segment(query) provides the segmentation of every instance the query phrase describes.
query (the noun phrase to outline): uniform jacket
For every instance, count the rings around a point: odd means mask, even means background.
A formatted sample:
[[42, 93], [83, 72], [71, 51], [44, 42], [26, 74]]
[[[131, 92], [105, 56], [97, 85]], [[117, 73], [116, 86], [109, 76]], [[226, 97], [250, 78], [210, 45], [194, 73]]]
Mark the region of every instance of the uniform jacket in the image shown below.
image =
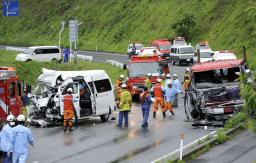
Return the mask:
[[121, 108], [118, 110], [123, 111], [130, 111], [130, 110], [132, 103], [132, 96], [130, 92], [126, 90], [124, 90], [123, 92], [122, 90], [120, 101], [119, 107]]
[[1, 145], [0, 143], [2, 151], [7, 152], [13, 152], [13, 137], [14, 135], [13, 128], [8, 125], [10, 124], [6, 124], [3, 128], [0, 134], [1, 138], [0, 137], [1, 141]]

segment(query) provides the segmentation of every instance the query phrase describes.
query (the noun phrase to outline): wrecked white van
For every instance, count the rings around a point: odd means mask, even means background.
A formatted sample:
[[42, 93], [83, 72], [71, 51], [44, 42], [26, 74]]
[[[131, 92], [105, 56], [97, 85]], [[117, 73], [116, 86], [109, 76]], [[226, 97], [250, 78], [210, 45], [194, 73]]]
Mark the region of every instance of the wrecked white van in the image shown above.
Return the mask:
[[31, 123], [35, 123], [41, 125], [46, 125], [61, 121], [63, 116], [63, 97], [66, 93], [68, 88], [73, 88], [73, 94], [72, 94], [75, 99], [74, 105], [75, 109], [78, 119], [87, 118], [91, 116], [99, 116], [102, 121], [107, 121], [110, 115], [114, 111], [115, 105], [115, 101], [113, 87], [110, 78], [104, 70], [73, 71], [59, 71], [43, 69], [43, 73], [38, 77], [38, 84], [36, 88], [33, 93], [32, 100], [33, 105], [30, 108], [30, 113]]

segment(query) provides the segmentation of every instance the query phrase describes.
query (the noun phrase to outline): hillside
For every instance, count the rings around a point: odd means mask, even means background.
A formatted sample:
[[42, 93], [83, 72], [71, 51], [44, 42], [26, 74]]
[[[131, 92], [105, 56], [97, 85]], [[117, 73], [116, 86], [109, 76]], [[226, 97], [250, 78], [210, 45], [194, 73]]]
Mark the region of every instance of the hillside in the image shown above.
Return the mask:
[[[241, 54], [241, 45], [247, 46], [251, 56], [256, 45], [256, 0], [164, 0], [135, 0], [131, 1], [125, 0], [92, 0], [94, 1], [86, 0], [43, 0], [20, 0], [20, 16], [16, 18], [8, 17], [0, 17], [0, 44], [29, 45], [58, 44], [58, 34], [61, 20], [67, 21], [71, 18], [76, 18], [84, 23], [80, 26], [79, 33], [79, 37], [78, 48], [83, 49], [95, 50], [96, 46], [100, 50], [109, 51], [126, 52], [127, 44], [134, 41], [144, 43], [146, 46], [152, 39], [159, 38], [169, 38], [176, 35], [172, 25], [179, 21], [186, 15], [193, 15], [196, 24], [192, 27], [197, 29], [192, 33], [189, 42], [194, 44], [202, 40], [207, 40], [214, 49], [232, 49]], [[68, 27], [66, 23], [66, 27], [63, 36], [63, 43], [68, 46]]]

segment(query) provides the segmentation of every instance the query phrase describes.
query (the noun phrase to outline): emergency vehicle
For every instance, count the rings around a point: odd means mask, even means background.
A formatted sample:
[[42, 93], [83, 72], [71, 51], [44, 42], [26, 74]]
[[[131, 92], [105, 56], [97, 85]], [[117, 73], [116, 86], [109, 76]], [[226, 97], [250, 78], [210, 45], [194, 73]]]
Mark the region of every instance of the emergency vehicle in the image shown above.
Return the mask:
[[173, 46], [186, 45], [187, 45], [187, 44], [184, 37], [175, 37], [173, 40]]
[[166, 73], [164, 74], [168, 74], [169, 72], [168, 62], [160, 57], [156, 56], [133, 56], [129, 62], [128, 65], [129, 69], [128, 70], [128, 82], [132, 84], [133, 86], [134, 95], [137, 96], [143, 91], [144, 83], [147, 74], [150, 73], [152, 74], [151, 83], [154, 84], [156, 83], [156, 79], [159, 78], [161, 78], [161, 74]]
[[171, 45], [171, 44], [168, 39], [156, 39], [158, 40], [153, 40], [150, 44], [150, 46], [155, 47], [158, 49], [162, 58], [165, 59], [169, 60], [170, 59]]
[[8, 115], [11, 114], [12, 114], [17, 117], [21, 112], [22, 105], [21, 96], [21, 85], [18, 80], [19, 80], [19, 78], [16, 74], [16, 68], [12, 67], [0, 67], [0, 119], [1, 121], [5, 121]]

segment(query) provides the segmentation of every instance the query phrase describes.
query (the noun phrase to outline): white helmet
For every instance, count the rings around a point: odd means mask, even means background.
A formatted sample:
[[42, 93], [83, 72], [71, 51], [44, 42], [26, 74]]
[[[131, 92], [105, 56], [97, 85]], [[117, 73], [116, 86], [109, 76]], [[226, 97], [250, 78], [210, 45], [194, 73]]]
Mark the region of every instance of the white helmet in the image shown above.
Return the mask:
[[21, 122], [25, 122], [25, 116], [21, 114], [17, 117], [17, 121]]
[[173, 77], [177, 77], [177, 74], [174, 74]]
[[150, 73], [148, 73], [147, 76], [150, 77], [153, 75]]
[[8, 115], [6, 120], [7, 122], [11, 122], [15, 121], [15, 117], [12, 115]]
[[188, 68], [185, 69], [186, 72], [190, 72], [190, 69]]
[[72, 93], [73, 91], [73, 89], [71, 88], [69, 88], [68, 87], [67, 92]]
[[127, 85], [126, 84], [122, 84], [121, 87], [123, 88], [127, 88]]
[[125, 77], [122, 73], [120, 76], [121, 79], [124, 79]]
[[157, 79], [156, 81], [159, 83], [161, 83], [162, 79], [158, 78]]
[[163, 72], [162, 77], [166, 77], [166, 73], [165, 75]]

